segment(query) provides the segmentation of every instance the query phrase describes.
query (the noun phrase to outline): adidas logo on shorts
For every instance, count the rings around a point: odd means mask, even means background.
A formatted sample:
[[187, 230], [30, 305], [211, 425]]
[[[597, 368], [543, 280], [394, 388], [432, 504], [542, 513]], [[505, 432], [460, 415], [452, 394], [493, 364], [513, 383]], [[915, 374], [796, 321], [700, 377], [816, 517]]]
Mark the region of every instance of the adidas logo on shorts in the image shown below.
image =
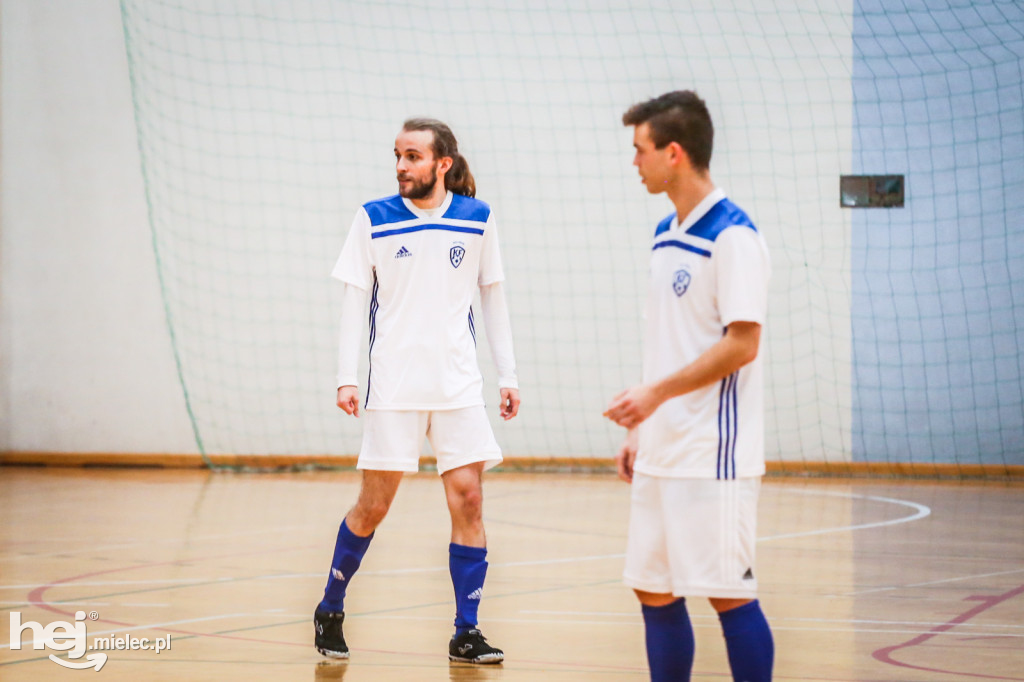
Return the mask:
[[409, 257], [413, 254], [403, 245], [397, 253], [396, 252], [395, 259], [400, 258]]

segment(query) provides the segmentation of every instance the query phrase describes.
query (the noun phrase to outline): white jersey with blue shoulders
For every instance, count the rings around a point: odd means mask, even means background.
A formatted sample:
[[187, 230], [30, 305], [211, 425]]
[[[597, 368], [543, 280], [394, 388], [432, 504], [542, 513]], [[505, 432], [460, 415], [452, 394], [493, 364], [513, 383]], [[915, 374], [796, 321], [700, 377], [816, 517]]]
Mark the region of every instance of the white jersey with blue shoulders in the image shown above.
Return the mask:
[[[681, 221], [673, 213], [659, 224], [652, 247], [644, 349], [644, 383], [659, 380], [689, 365], [724, 336], [726, 326], [739, 320], [765, 324], [770, 263], [766, 242], [746, 214], [726, 198], [724, 191], [716, 188]], [[756, 359], [717, 383], [664, 402], [640, 427], [638, 454], [633, 468], [639, 472], [654, 476], [725, 479], [759, 476], [765, 472], [762, 352]]]
[[477, 288], [504, 280], [495, 222], [490, 207], [483, 201], [449, 192], [439, 208], [424, 211], [399, 194], [366, 203], [358, 211], [331, 276], [371, 293], [369, 323], [370, 366], [365, 407], [370, 410], [449, 410], [483, 404], [482, 379], [476, 356], [476, 334], [472, 301]]

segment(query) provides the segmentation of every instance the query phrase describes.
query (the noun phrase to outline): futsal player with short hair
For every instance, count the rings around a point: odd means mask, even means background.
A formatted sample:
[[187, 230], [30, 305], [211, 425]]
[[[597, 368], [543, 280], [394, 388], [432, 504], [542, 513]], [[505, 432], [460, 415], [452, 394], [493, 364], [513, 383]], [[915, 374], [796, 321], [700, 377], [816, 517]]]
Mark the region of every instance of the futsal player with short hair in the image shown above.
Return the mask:
[[449, 659], [478, 664], [501, 664], [504, 652], [486, 642], [478, 627], [477, 616], [488, 564], [482, 512], [482, 473], [503, 460], [483, 406], [482, 379], [476, 359], [476, 319], [472, 305], [477, 290], [492, 355], [497, 366], [501, 416], [507, 421], [516, 416], [520, 404], [509, 317], [502, 286], [504, 278], [495, 219], [489, 205], [475, 198], [475, 181], [448, 125], [433, 119], [407, 119], [394, 143], [399, 194], [366, 203], [358, 210], [332, 274], [345, 284], [342, 303], [337, 405], [348, 414], [359, 417], [358, 355], [366, 302], [369, 298], [370, 371], [367, 380], [362, 443], [357, 465], [363, 474], [358, 498], [340, 526], [324, 596], [314, 612], [315, 648], [326, 657], [349, 658], [342, 628], [346, 590], [394, 498], [404, 472], [417, 472], [421, 443], [427, 437], [437, 460], [452, 523], [449, 563], [456, 601], [455, 632], [449, 643]]
[[629, 432], [615, 459], [620, 477], [632, 484], [624, 583], [633, 589], [642, 605], [648, 660], [652, 682], [689, 681], [695, 648], [686, 597], [706, 597], [719, 615], [734, 681], [759, 682], [771, 679], [774, 651], [771, 631], [758, 601], [754, 567], [757, 504], [761, 478], [765, 470], [762, 361], [759, 342], [766, 315], [770, 262], [765, 240], [748, 216], [713, 183], [709, 171], [714, 129], [705, 103], [692, 91], [675, 91], [632, 106], [623, 117], [623, 124], [634, 127], [635, 167], [650, 194], [666, 193], [676, 209], [656, 227], [650, 258], [643, 358], [643, 382], [616, 395], [604, 414]]

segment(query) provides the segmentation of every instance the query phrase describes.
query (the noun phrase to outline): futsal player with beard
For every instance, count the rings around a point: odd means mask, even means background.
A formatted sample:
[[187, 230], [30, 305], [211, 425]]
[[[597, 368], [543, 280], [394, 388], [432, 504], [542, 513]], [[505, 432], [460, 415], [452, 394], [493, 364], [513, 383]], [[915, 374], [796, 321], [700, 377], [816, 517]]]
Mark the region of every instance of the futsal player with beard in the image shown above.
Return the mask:
[[485, 640], [478, 626], [478, 611], [488, 564], [482, 509], [482, 473], [503, 460], [486, 414], [476, 353], [476, 317], [471, 303], [478, 290], [491, 353], [497, 367], [501, 418], [515, 418], [520, 404], [509, 317], [502, 285], [504, 278], [495, 219], [489, 205], [475, 198], [475, 181], [448, 125], [433, 119], [407, 119], [394, 144], [399, 194], [366, 203], [358, 210], [332, 274], [344, 283], [336, 403], [345, 413], [359, 418], [358, 353], [368, 299], [370, 366], [366, 390], [363, 435], [357, 466], [362, 472], [360, 495], [341, 523], [324, 594], [314, 613], [315, 646], [323, 656], [349, 658], [343, 630], [345, 593], [395, 496], [404, 472], [417, 472], [421, 443], [427, 437], [435, 454], [451, 518], [449, 566], [455, 594], [455, 631], [449, 643], [449, 660], [480, 664], [500, 664], [505, 654]]

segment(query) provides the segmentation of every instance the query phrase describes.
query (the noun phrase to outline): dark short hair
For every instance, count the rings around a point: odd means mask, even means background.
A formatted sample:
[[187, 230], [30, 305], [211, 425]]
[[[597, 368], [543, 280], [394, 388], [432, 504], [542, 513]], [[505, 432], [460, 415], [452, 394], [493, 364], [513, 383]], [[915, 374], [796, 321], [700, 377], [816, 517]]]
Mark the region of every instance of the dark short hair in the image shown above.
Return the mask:
[[469, 169], [468, 162], [459, 152], [456, 138], [448, 125], [439, 120], [430, 118], [410, 118], [403, 123], [403, 131], [430, 131], [433, 135], [431, 149], [435, 159], [447, 157], [452, 158], [454, 164], [445, 176], [445, 188], [453, 193], [471, 197], [475, 196], [475, 180]]
[[713, 144], [714, 129], [706, 104], [694, 91], [682, 90], [667, 93], [630, 107], [623, 116], [623, 125], [636, 126], [644, 123], [648, 124], [652, 141], [659, 150], [672, 142], [678, 143], [688, 155], [693, 166], [703, 171], [709, 168]]

